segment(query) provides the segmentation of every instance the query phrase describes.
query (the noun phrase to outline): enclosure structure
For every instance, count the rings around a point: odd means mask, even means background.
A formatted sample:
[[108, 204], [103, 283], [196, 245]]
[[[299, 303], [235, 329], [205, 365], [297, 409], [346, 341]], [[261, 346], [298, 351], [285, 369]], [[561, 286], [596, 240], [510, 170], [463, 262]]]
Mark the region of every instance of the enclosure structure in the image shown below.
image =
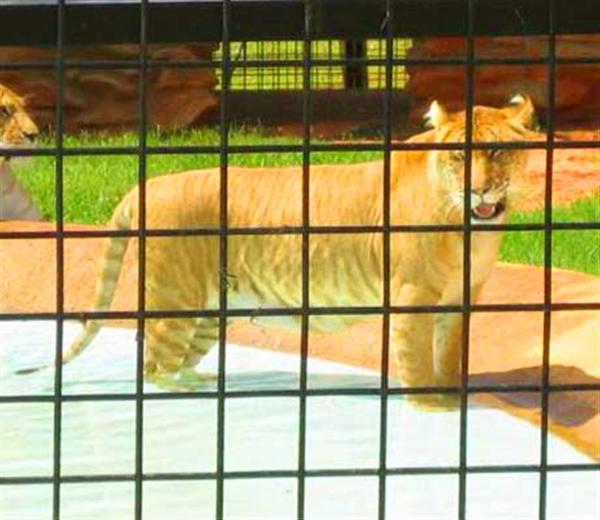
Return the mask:
[[[315, 67], [311, 82], [311, 90], [368, 89], [383, 89], [385, 84], [384, 68], [380, 66], [366, 66], [367, 60], [384, 60], [384, 45], [382, 40], [353, 41], [335, 40], [312, 41], [311, 54], [315, 61], [341, 62], [348, 61], [347, 65]], [[262, 61], [273, 60], [299, 63], [302, 59], [303, 45], [302, 41], [291, 41], [253, 42], [233, 42], [231, 47], [232, 61], [243, 65], [238, 72], [234, 70], [231, 80], [231, 90], [302, 90], [302, 70], [300, 66], [283, 68], [247, 67], [242, 64], [247, 61]], [[407, 80], [406, 69], [395, 66], [394, 71], [393, 88], [403, 88]], [[394, 58], [406, 57], [406, 52], [410, 46], [410, 40], [395, 40], [394, 45]], [[220, 60], [221, 49], [215, 57]]]
[[[54, 146], [37, 149], [0, 150], [5, 155], [46, 155], [56, 158], [56, 231], [5, 233], [2, 238], [14, 240], [56, 239], [57, 268], [56, 313], [3, 314], [0, 320], [56, 320], [56, 370], [53, 396], [0, 396], [2, 405], [19, 406], [23, 403], [50, 402], [54, 404], [53, 471], [51, 476], [14, 477], [2, 474], [0, 485], [53, 484], [53, 518], [61, 517], [61, 489], [65, 483], [127, 481], [135, 484], [135, 519], [144, 517], [144, 483], [149, 481], [208, 480], [216, 482], [216, 518], [224, 518], [225, 482], [232, 479], [297, 478], [297, 518], [306, 517], [305, 480], [314, 477], [375, 477], [378, 482], [378, 517], [386, 519], [386, 480], [393, 475], [457, 474], [458, 517], [465, 518], [469, 474], [531, 473], [539, 476], [539, 518], [546, 518], [548, 473], [599, 471], [598, 463], [562, 465], [550, 464], [547, 451], [550, 395], [568, 391], [599, 392], [600, 384], [550, 384], [549, 351], [552, 316], [557, 311], [599, 310], [598, 302], [573, 304], [552, 301], [552, 231], [598, 229], [599, 222], [557, 223], [552, 220], [553, 150], [560, 148], [598, 148], [599, 142], [578, 141], [560, 142], [555, 139], [554, 114], [556, 69], [559, 64], [578, 62], [577, 58], [562, 58], [556, 54], [556, 37], [560, 34], [598, 32], [597, 17], [588, 1], [490, 2], [472, 0], [406, 1], [364, 2], [359, 0], [305, 1], [241, 1], [41, 2], [30, 1], [0, 4], [7, 29], [0, 36], [0, 44], [48, 44], [56, 46], [57, 105]], [[392, 141], [392, 111], [393, 65], [408, 65], [409, 59], [393, 57], [394, 40], [427, 35], [454, 35], [466, 38], [466, 55], [456, 59], [425, 58], [410, 64], [452, 65], [464, 67], [467, 87], [465, 95], [467, 128], [471, 128], [475, 96], [474, 75], [476, 67], [518, 64], [532, 59], [516, 56], [503, 60], [476, 56], [476, 35], [547, 35], [549, 53], [536, 61], [547, 66], [548, 80], [545, 142], [493, 144], [492, 149], [543, 149], [547, 151], [544, 224], [470, 224], [470, 197], [465, 197], [463, 226], [391, 226], [390, 173], [392, 151], [428, 149], [464, 149], [466, 156], [465, 193], [469, 193], [471, 171], [469, 158], [474, 150], [487, 146], [473, 142], [470, 129], [464, 143], [421, 145]], [[302, 307], [294, 309], [227, 309], [227, 276], [221, 276], [219, 310], [151, 311], [145, 310], [145, 242], [152, 237], [205, 235], [219, 237], [221, 273], [227, 273], [228, 236], [247, 234], [297, 234], [302, 240]], [[462, 367], [469, 367], [469, 323], [473, 312], [543, 312], [544, 321], [544, 354], [540, 384], [469, 387], [467, 368], [463, 368], [460, 388], [402, 388], [389, 383], [389, 320], [394, 313], [461, 313], [464, 317]], [[276, 64], [302, 67], [302, 143], [289, 145], [231, 145], [230, 140], [230, 84], [233, 66], [232, 41], [293, 38], [302, 38], [303, 60]], [[146, 76], [156, 67], [214, 67], [213, 60], [163, 63], [147, 59], [148, 44], [173, 41], [221, 41], [220, 138], [219, 146], [149, 146], [147, 139]], [[121, 67], [139, 70], [139, 144], [134, 147], [80, 149], [65, 146], [63, 132], [63, 85], [66, 72], [74, 67], [107, 70]], [[66, 230], [63, 217], [63, 158], [76, 155], [137, 155], [139, 162], [141, 228], [132, 232]], [[216, 392], [191, 392], [187, 394], [148, 394], [142, 386], [143, 336], [146, 320], [163, 316], [214, 317], [219, 318], [219, 346], [218, 387]], [[227, 224], [227, 179], [230, 154], [291, 152], [303, 154], [303, 221], [300, 227], [276, 229], [235, 229]], [[136, 390], [134, 394], [90, 395], [63, 395], [61, 366], [64, 320], [114, 318], [137, 320], [138, 336]], [[147, 229], [144, 224], [146, 161], [152, 154], [218, 154], [221, 174], [220, 229]], [[138, 309], [132, 312], [66, 313], [63, 284], [65, 274], [64, 243], [70, 238], [120, 235], [135, 236], [139, 241]], [[385, 67], [385, 85], [382, 110], [383, 136], [379, 143], [315, 143], [311, 134], [311, 72], [314, 67], [364, 64]], [[365, 228], [344, 226], [315, 227], [310, 225], [309, 202], [311, 155], [328, 150], [382, 152], [384, 225]], [[228, 391], [225, 384], [226, 368], [227, 318], [291, 315], [301, 316], [299, 387], [292, 391]], [[390, 236], [394, 233], [435, 233], [453, 231], [464, 233], [464, 305], [451, 307], [425, 306], [408, 308], [392, 306], [390, 291]], [[318, 233], [381, 233], [384, 246], [382, 306], [361, 308], [311, 307], [309, 299], [309, 240]], [[61, 471], [62, 403], [87, 400], [134, 401], [136, 412], [134, 474], [64, 476]], [[183, 399], [187, 398], [217, 399], [217, 459], [215, 472], [147, 474], [143, 469], [144, 404], [151, 399]], [[545, 243], [544, 301], [536, 304], [480, 305], [470, 301], [470, 238], [472, 233], [501, 231], [544, 231]], [[382, 331], [380, 388], [374, 389], [338, 388], [315, 391], [307, 388], [310, 317], [324, 314], [362, 314], [382, 316]], [[299, 403], [298, 461], [296, 470], [227, 472], [224, 463], [226, 402], [231, 399], [270, 397], [274, 395], [296, 397]], [[306, 468], [307, 402], [312, 395], [375, 395], [380, 401], [378, 467], [310, 470]], [[468, 465], [467, 457], [468, 396], [486, 392], [529, 392], [540, 396], [541, 410], [539, 463], [528, 465]], [[460, 396], [460, 422], [459, 463], [454, 467], [390, 467], [387, 461], [388, 401], [393, 395], [454, 393]], [[66, 44], [138, 42], [139, 60], [128, 62], [71, 63], [64, 57]], [[311, 41], [337, 37], [349, 42], [374, 37], [385, 41], [384, 57], [314, 58]], [[4, 64], [0, 67], [23, 68], [48, 67], [45, 63]], [[244, 67], [263, 67], [273, 64], [260, 60], [245, 60]], [[24, 22], [39, 29], [23, 32]], [[598, 58], [587, 59], [582, 62], [598, 64]]]

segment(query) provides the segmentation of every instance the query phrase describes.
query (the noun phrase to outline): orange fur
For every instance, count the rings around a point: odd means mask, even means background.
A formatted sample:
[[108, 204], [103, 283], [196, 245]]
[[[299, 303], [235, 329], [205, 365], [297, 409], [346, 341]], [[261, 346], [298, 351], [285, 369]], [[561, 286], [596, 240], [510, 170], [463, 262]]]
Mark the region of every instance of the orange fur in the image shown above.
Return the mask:
[[[228, 236], [227, 280], [229, 308], [302, 307], [302, 237], [298, 234]], [[191, 236], [187, 237], [148, 237], [146, 245], [146, 306], [147, 310], [218, 309], [219, 300], [219, 236]], [[310, 270], [310, 306], [382, 306], [383, 234], [371, 233], [311, 234], [309, 240]], [[391, 305], [458, 305], [462, 303], [463, 273], [463, 232], [396, 232], [391, 235]], [[402, 151], [391, 155], [391, 224], [462, 224], [464, 156], [454, 151]], [[462, 314], [398, 314], [391, 315], [391, 360], [396, 363], [402, 384], [413, 386], [455, 386], [460, 380]], [[310, 167], [310, 222], [312, 226], [383, 225], [383, 191], [381, 163]], [[231, 167], [228, 174], [228, 226], [234, 228], [301, 226], [302, 220], [302, 168], [250, 169]], [[188, 384], [190, 373], [203, 355], [214, 345], [218, 336], [218, 319], [171, 318], [147, 320], [144, 366], [146, 376], [160, 384], [182, 388]], [[147, 228], [219, 228], [220, 172], [214, 169], [155, 178], [147, 183]], [[502, 209], [492, 222], [505, 222], [511, 201], [510, 180], [524, 167], [525, 151], [506, 150], [497, 155], [480, 149], [473, 152], [473, 204], [486, 203]], [[533, 114], [529, 99], [524, 99], [515, 105], [501, 108], [475, 107], [473, 139], [482, 142], [524, 140]], [[489, 274], [497, 256], [501, 232], [473, 232], [471, 290], [474, 298]], [[109, 309], [127, 244], [127, 238], [108, 239], [98, 288], [97, 309]], [[441, 106], [432, 130], [411, 138], [411, 142], [433, 143], [464, 140], [464, 113], [446, 114]], [[135, 229], [138, 225], [138, 189], [131, 191], [118, 206], [110, 224], [112, 228]], [[310, 316], [310, 327], [315, 330], [334, 330], [354, 322], [362, 316]], [[68, 362], [90, 343], [101, 322], [91, 321], [64, 358]], [[420, 396], [413, 400], [424, 406], [452, 406], [455, 399]], [[286, 318], [297, 325], [301, 316]]]
[[[37, 137], [38, 133], [37, 127], [26, 111], [25, 101], [13, 91], [0, 84], [0, 148], [6, 148], [31, 145]], [[34, 204], [25, 188], [15, 179], [10, 170], [8, 158], [0, 157], [0, 220], [41, 220], [41, 215]]]
[[0, 142], [3, 147], [23, 145], [37, 138], [38, 132], [38, 128], [27, 113], [25, 105], [25, 100], [7, 87], [0, 84]]

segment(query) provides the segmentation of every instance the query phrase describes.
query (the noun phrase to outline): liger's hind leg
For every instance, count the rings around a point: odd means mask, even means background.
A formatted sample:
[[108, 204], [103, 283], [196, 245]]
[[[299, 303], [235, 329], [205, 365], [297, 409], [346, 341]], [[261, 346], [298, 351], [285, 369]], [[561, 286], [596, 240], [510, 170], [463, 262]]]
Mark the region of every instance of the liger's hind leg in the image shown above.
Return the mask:
[[215, 325], [198, 324], [216, 320], [200, 320], [193, 318], [170, 318], [168, 319], [148, 320], [146, 327], [146, 342], [144, 366], [146, 379], [166, 389], [178, 391], [193, 390], [210, 378], [194, 371], [194, 367], [214, 343], [217, 334], [209, 332], [217, 329]]
[[205, 318], [198, 321], [191, 341], [191, 347], [189, 356], [186, 360], [186, 366], [192, 368], [196, 366], [204, 355], [218, 342], [218, 319], [209, 319]]

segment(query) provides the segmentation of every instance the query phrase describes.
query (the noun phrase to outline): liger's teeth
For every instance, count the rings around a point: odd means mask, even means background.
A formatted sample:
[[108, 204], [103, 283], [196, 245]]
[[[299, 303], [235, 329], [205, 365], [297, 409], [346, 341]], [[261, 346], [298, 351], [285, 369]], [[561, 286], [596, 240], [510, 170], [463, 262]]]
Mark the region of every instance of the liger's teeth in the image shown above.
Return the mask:
[[496, 215], [498, 207], [496, 203], [481, 203], [473, 208], [472, 210], [475, 216], [480, 219], [487, 219], [492, 218]]

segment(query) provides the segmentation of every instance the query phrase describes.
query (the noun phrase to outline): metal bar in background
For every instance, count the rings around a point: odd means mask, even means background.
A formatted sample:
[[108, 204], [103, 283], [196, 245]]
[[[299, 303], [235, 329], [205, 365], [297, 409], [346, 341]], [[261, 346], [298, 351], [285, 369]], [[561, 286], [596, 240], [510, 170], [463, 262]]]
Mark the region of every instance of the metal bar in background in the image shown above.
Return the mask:
[[544, 214], [544, 293], [543, 330], [542, 373], [541, 381], [542, 387], [540, 398], [541, 402], [540, 431], [540, 477], [538, 515], [540, 520], [545, 520], [547, 513], [547, 476], [548, 454], [549, 387], [550, 377], [550, 353], [552, 305], [552, 210], [553, 198], [554, 126], [556, 103], [555, 95], [556, 85], [556, 0], [547, 0], [548, 30], [547, 28], [548, 40], [547, 58], [548, 70], [546, 130], [546, 141], [548, 145], [546, 152], [546, 164]]
[[[470, 474], [540, 473], [540, 466], [533, 464], [511, 464], [502, 465], [471, 466], [466, 470]], [[306, 476], [310, 478], [355, 477], [377, 477], [379, 473], [379, 468], [358, 468], [356, 469], [324, 469], [306, 470]], [[401, 475], [456, 475], [460, 469], [456, 466], [421, 466], [417, 467], [394, 467], [386, 469], [388, 476]], [[217, 474], [213, 472], [175, 472], [171, 473], [155, 473], [144, 475], [144, 481], [189, 481], [214, 480]], [[224, 473], [225, 479], [261, 479], [284, 478], [298, 478], [298, 473], [294, 470], [270, 470], [268, 471], [233, 471]], [[61, 477], [61, 483], [133, 482], [136, 476], [130, 474], [104, 474], [102, 475], [70, 475]], [[547, 471], [557, 473], [570, 472], [574, 473], [594, 471], [600, 470], [600, 464], [596, 463], [584, 464], [572, 463], [574, 464], [556, 464], [548, 465]], [[0, 482], [7, 485], [27, 485], [52, 483], [52, 477], [48, 476], [32, 477], [31, 476], [3, 478]]]
[[385, 31], [385, 56], [387, 61], [385, 69], [385, 94], [383, 110], [383, 132], [382, 197], [382, 222], [383, 232], [381, 236], [382, 244], [382, 329], [380, 381], [381, 394], [380, 399], [379, 446], [378, 505], [378, 520], [386, 519], [387, 474], [388, 408], [389, 374], [391, 295], [391, 176], [392, 109], [391, 100], [393, 84], [393, 67], [390, 62], [393, 56], [394, 32], [394, 12], [391, 0], [385, 0], [383, 27]]
[[[543, 385], [522, 384], [501, 385], [469, 386], [468, 393], [474, 395], [485, 393], [504, 394], [517, 393], [540, 393]], [[381, 388], [353, 388], [336, 387], [334, 388], [307, 388], [304, 393], [308, 396], [369, 396], [374, 397], [382, 395]], [[226, 391], [225, 396], [229, 399], [264, 398], [281, 397], [299, 397], [301, 393], [300, 389], [289, 389], [285, 390], [244, 390]], [[62, 402], [79, 402], [134, 401], [136, 397], [134, 393], [109, 393], [105, 394], [67, 394], [62, 397]], [[156, 393], [148, 392], [144, 394], [144, 400], [160, 401], [181, 399], [218, 398], [218, 391], [190, 391], [175, 393]], [[420, 387], [416, 388], [404, 387], [389, 388], [386, 393], [393, 396], [416, 395], [429, 395], [443, 393], [457, 395], [461, 392], [461, 388], [441, 387]], [[600, 383], [582, 383], [580, 384], [570, 384], [548, 385], [548, 392], [552, 393], [571, 392], [600, 392]], [[54, 401], [52, 395], [0, 396], [0, 404], [37, 403], [50, 403]], [[1, 477], [0, 483], [6, 482]]]
[[[159, 43], [199, 41], [218, 41], [222, 40], [221, 0], [190, 1], [186, 0], [155, 0], [148, 4], [148, 43]], [[138, 43], [138, 2], [127, 0], [108, 2], [83, 0], [70, 2], [66, 5], [69, 24], [65, 36], [65, 44]], [[257, 40], [301, 40], [304, 14], [303, 0], [233, 0], [230, 7], [234, 20], [228, 29], [230, 41]], [[397, 17], [393, 32], [397, 37], [464, 36], [467, 22], [462, 15], [464, 0], [430, 0], [426, 2], [411, 0], [392, 0]], [[368, 0], [323, 0], [314, 4], [314, 39], [347, 39], [349, 35], [356, 39], [376, 38], [381, 32], [379, 13]], [[3, 0], [0, 4], [4, 28], [0, 34], [0, 45], [54, 45], [56, 41], [55, 19], [57, 6], [44, 0]], [[542, 35], [547, 33], [547, 19], [539, 3], [532, 0], [489, 0], [478, 4], [474, 16], [476, 36]], [[598, 32], [597, 4], [588, 0], [571, 0], [557, 5], [555, 34], [584, 34]], [[111, 19], [110, 25], [96, 23], [100, 19]], [[21, 27], [31, 27], [27, 32]]]
[[471, 202], [474, 110], [474, 86], [475, 68], [474, 64], [475, 46], [475, 18], [476, 0], [465, 0], [462, 11], [465, 18], [467, 45], [466, 49], [465, 88], [465, 153], [463, 213], [463, 244], [462, 317], [462, 341], [460, 371], [461, 392], [460, 397], [459, 466], [458, 507], [458, 519], [463, 520], [467, 517], [466, 503], [467, 499], [467, 474], [468, 410], [469, 398], [468, 389], [469, 377], [471, 298]]
[[[138, 110], [138, 142], [139, 146], [138, 165], [138, 237], [137, 265], [138, 269], [137, 286], [137, 308], [142, 314], [146, 309], [146, 253], [147, 231], [146, 226], [147, 202], [146, 191], [147, 169], [147, 124], [148, 120], [147, 91], [147, 69], [148, 47], [147, 43], [148, 25], [148, 0], [142, 0], [139, 4], [139, 27]], [[144, 388], [145, 341], [146, 321], [145, 317], [141, 315], [136, 322], [137, 330], [136, 344], [135, 419], [135, 476], [134, 499], [134, 520], [142, 520], [143, 514], [143, 468]]]
[[[139, 155], [139, 147], [134, 146], [94, 147], [63, 147], [63, 156], [70, 156], [88, 155], [92, 156], [113, 155]], [[302, 144], [269, 144], [265, 145], [229, 145], [230, 154], [273, 153], [302, 153], [303, 149]], [[220, 148], [215, 145], [151, 146], [147, 145], [146, 151], [148, 155], [183, 154], [199, 153], [208, 154], [220, 154]], [[337, 143], [311, 143], [310, 152], [334, 152], [355, 151], [368, 152], [383, 151], [383, 145], [379, 143]], [[390, 148], [395, 151], [440, 150], [460, 150], [464, 149], [464, 143], [457, 142], [431, 143], [405, 142], [393, 142]], [[548, 150], [548, 145], [546, 141], [522, 141], [524, 142], [473, 143], [472, 149], [495, 149]], [[56, 152], [56, 147], [48, 147], [39, 149], [16, 147], [9, 149], [0, 149], [0, 156], [25, 157], [55, 156]], [[574, 140], [572, 141], [555, 141], [552, 149], [600, 149], [600, 140]]]
[[367, 61], [366, 54], [366, 42], [363, 40], [347, 40], [343, 42], [344, 50], [344, 56], [346, 63], [344, 70], [344, 85], [346, 89], [360, 89], [368, 87], [368, 79], [366, 66], [360, 63], [347, 63], [350, 60], [356, 60]]
[[[312, 234], [360, 234], [383, 233], [383, 226], [358, 226], [351, 225], [347, 226], [310, 226], [308, 231]], [[486, 224], [472, 224], [471, 230], [481, 232], [511, 231], [516, 232], [543, 231], [546, 226], [542, 223]], [[153, 228], [147, 230], [146, 236], [157, 237], [196, 236], [216, 236], [220, 232], [214, 228], [200, 228], [187, 228], [169, 229]], [[229, 228], [229, 235], [287, 235], [302, 234], [302, 227], [295, 226], [283, 227]], [[104, 230], [65, 230], [62, 235], [66, 238], [92, 238], [125, 237], [137, 236], [137, 230]], [[462, 225], [454, 224], [450, 225], [390, 225], [390, 231], [394, 233], [403, 232], [416, 232], [429, 233], [462, 231]], [[0, 231], [0, 240], [6, 240], [29, 239], [29, 240], [55, 238], [59, 235], [57, 231]], [[552, 222], [551, 230], [600, 230], [600, 222], [594, 221], [584, 221], [582, 222]]]
[[[63, 156], [70, 156], [88, 155], [92, 156], [115, 155], [139, 155], [139, 147], [131, 146], [117, 147], [75, 147], [69, 148], [63, 147]], [[271, 145], [229, 145], [230, 154], [273, 153], [301, 153], [303, 149], [301, 144], [275, 144]], [[310, 152], [332, 152], [357, 151], [366, 152], [383, 151], [382, 143], [311, 143]], [[147, 146], [146, 151], [148, 155], [183, 154], [197, 153], [212, 154], [220, 153], [219, 147], [213, 145]], [[395, 151], [440, 150], [460, 150], [464, 149], [464, 144], [459, 142], [429, 143], [407, 142], [393, 142], [390, 148]], [[505, 150], [509, 149], [534, 150], [549, 149], [546, 141], [525, 141], [523, 142], [484, 143], [473, 143], [473, 149], [498, 149]], [[13, 157], [54, 156], [56, 152], [56, 147], [47, 147], [42, 149], [22, 148], [0, 149], [0, 157], [7, 156]], [[575, 140], [573, 141], [558, 141], [554, 143], [553, 149], [600, 149], [600, 140]]]
[[217, 424], [217, 452], [216, 467], [217, 471], [216, 486], [215, 515], [216, 520], [222, 520], [224, 516], [225, 470], [225, 427], [226, 353], [227, 331], [228, 261], [228, 187], [229, 149], [229, 130], [230, 118], [228, 103], [231, 75], [231, 51], [230, 28], [232, 19], [231, 0], [223, 0], [221, 7], [222, 46], [221, 65], [220, 124], [220, 193], [219, 238], [219, 274], [218, 375]]
[[302, 81], [302, 227], [302, 249], [301, 302], [302, 308], [300, 338], [299, 391], [298, 463], [297, 496], [297, 520], [304, 520], [305, 516], [306, 494], [306, 480], [305, 476], [306, 466], [307, 380], [309, 347], [310, 321], [310, 274], [311, 270], [310, 261], [310, 165], [311, 154], [310, 150], [311, 138], [311, 79], [313, 71], [312, 64], [312, 21], [313, 0], [305, 0]]
[[[138, 64], [136, 60], [96, 60], [92, 61], [68, 60], [63, 65], [66, 71], [72, 69], [95, 70], [137, 70]], [[312, 63], [314, 67], [380, 66], [385, 66], [387, 62], [385, 58], [371, 57], [361, 57], [326, 58], [313, 58]], [[148, 58], [147, 67], [151, 69], [198, 69], [209, 68], [213, 69], [220, 66], [218, 59], [174, 60], [170, 61], [158, 60]], [[394, 66], [421, 65], [441, 66], [462, 65], [466, 64], [466, 58], [458, 56], [395, 57], [391, 61]], [[544, 57], [524, 56], [475, 56], [473, 61], [475, 65], [546, 65], [548, 60]], [[302, 58], [291, 58], [281, 59], [263, 58], [247, 59], [243, 58], [235, 62], [235, 70], [240, 69], [244, 71], [249, 68], [266, 67], [302, 67]], [[0, 70], [55, 70], [55, 65], [52, 61], [6, 62], [0, 61]], [[600, 63], [600, 56], [556, 56], [556, 65], [595, 64]], [[245, 50], [240, 56], [245, 56]]]
[[[149, 319], [184, 317], [215, 317], [219, 316], [219, 310], [166, 310], [141, 312], [137, 311], [106, 311], [98, 312], [94, 311], [68, 312], [63, 313], [66, 320], [111, 319], [134, 319], [144, 315]], [[282, 308], [242, 309], [228, 309], [226, 316], [231, 318], [248, 317], [301, 316], [302, 308], [283, 307]], [[353, 315], [376, 315], [382, 312], [384, 308], [377, 306], [366, 306], [364, 307], [313, 307], [309, 309], [309, 314], [315, 316], [348, 314]], [[510, 312], [516, 310], [536, 311], [544, 309], [543, 304], [514, 304], [482, 305], [481, 312], [488, 311], [492, 312], [503, 311]], [[6, 321], [21, 319], [30, 321], [51, 319], [56, 318], [57, 313], [49, 312], [34, 312], [30, 313], [0, 313], [0, 321]], [[420, 312], [461, 312], [461, 308], [457, 306], [412, 306], [408, 307], [391, 308], [393, 312], [407, 312], [411, 313]], [[580, 304], [570, 304], [566, 303], [555, 307], [564, 310], [571, 307], [583, 310], [596, 309], [600, 304], [596, 303]]]
[[[190, 317], [199, 318], [214, 318], [219, 316], [219, 310], [166, 310], [162, 311], [114, 311], [92, 312], [63, 312], [64, 320], [85, 320], [96, 319], [100, 320], [117, 319], [149, 319]], [[301, 316], [302, 308], [284, 308], [246, 309], [227, 309], [226, 317], [233, 318], [281, 317], [286, 316]], [[342, 315], [365, 316], [372, 316], [379, 315], [384, 311], [383, 307], [375, 306], [373, 307], [311, 307], [308, 312], [312, 316], [337, 316]], [[472, 304], [470, 312], [513, 312], [517, 311], [532, 312], [541, 312], [549, 307], [544, 303], [524, 304]], [[394, 314], [419, 313], [459, 313], [463, 311], [462, 307], [458, 305], [427, 305], [425, 306], [390, 306], [390, 312]], [[581, 303], [553, 303], [550, 307], [551, 311], [581, 311], [600, 310], [600, 302], [583, 302]], [[0, 314], [0, 322], [18, 319], [28, 321], [56, 319], [56, 313], [47, 313], [6, 313]]]
[[54, 390], [53, 450], [53, 483], [52, 516], [54, 520], [59, 520], [61, 512], [61, 488], [60, 479], [62, 475], [61, 469], [62, 447], [62, 396], [63, 384], [62, 347], [64, 336], [64, 275], [65, 271], [64, 232], [64, 164], [63, 145], [65, 72], [64, 67], [65, 51], [64, 41], [65, 27], [65, 0], [58, 0], [55, 20], [56, 32], [56, 76], [57, 88], [56, 92], [55, 129], [55, 196], [56, 218], [56, 328]]

